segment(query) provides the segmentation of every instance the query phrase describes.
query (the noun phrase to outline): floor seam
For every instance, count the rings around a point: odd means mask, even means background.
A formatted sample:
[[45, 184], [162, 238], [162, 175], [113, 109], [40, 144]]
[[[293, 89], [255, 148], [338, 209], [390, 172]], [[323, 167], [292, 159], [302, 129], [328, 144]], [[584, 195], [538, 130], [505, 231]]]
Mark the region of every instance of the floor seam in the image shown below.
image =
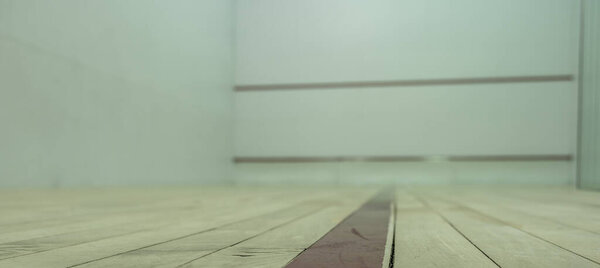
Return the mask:
[[230, 245], [211, 252], [209, 253], [193, 259], [181, 264], [176, 266], [176, 268], [182, 267], [197, 260], [213, 254], [223, 250], [227, 249], [244, 242], [264, 234], [271, 231], [279, 228], [295, 221], [311, 215], [316, 213], [319, 211], [329, 207], [330, 206], [325, 206], [327, 207], [321, 207], [317, 209], [311, 211], [302, 215], [289, 220], [282, 223], [257, 234], [246, 238]]
[[415, 198], [425, 206], [433, 211], [440, 217], [451, 227], [459, 234], [465, 239], [479, 251], [499, 268], [503, 268], [499, 264], [479, 247], [470, 239], [462, 232], [449, 220], [444, 216], [436, 209], [432, 208], [427, 201], [423, 200], [420, 196], [414, 195]]
[[[594, 263], [600, 265], [600, 262], [594, 260], [571, 250], [563, 247], [557, 244], [537, 235], [530, 232], [522, 229], [518, 227], [514, 224], [495, 217], [480, 211], [463, 205], [453, 201], [449, 201], [460, 207], [481, 215], [495, 220], [503, 224], [522, 232], [530, 236], [540, 240], [546, 242], [559, 248], [566, 251], [578, 256]], [[566, 225], [557, 223], [558, 225], [568, 226]], [[449, 200], [443, 199], [441, 199], [447, 201]], [[546, 218], [540, 217], [544, 219]], [[554, 221], [549, 220], [552, 222]], [[581, 230], [583, 229], [578, 229]], [[587, 230], [582, 230], [585, 231]]]
[[232, 222], [226, 224], [196, 232], [182, 236], [171, 239], [148, 245], [138, 248], [126, 251], [96, 259], [84, 262], [69, 266], [67, 268], [75, 267], [113, 257], [125, 254], [139, 250], [171, 242], [181, 239], [208, 232], [213, 231], [218, 229], [252, 219], [270, 214], [275, 213], [286, 210], [292, 207], [300, 205], [298, 204], [291, 206], [287, 207], [266, 213], [236, 221]]

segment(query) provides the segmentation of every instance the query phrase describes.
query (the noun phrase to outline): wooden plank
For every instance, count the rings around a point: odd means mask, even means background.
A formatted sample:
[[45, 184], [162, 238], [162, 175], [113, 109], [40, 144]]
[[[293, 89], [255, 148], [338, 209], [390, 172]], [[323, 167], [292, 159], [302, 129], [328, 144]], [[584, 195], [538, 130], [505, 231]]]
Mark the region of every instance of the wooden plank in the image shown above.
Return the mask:
[[[326, 190], [315, 196], [307, 195], [305, 191], [297, 191], [292, 196], [293, 190], [286, 195], [276, 199], [265, 199], [260, 202], [252, 202], [253, 199], [261, 200], [260, 196], [256, 196], [241, 203], [236, 204], [240, 206], [231, 206], [212, 212], [208, 210], [204, 213], [187, 215], [187, 218], [164, 219], [163, 225], [157, 228], [156, 223], [150, 222], [136, 226], [137, 232], [122, 236], [83, 243], [72, 246], [58, 248], [34, 254], [7, 259], [0, 261], [0, 267], [64, 267], [78, 264], [93, 260], [99, 259], [173, 239], [186, 236], [237, 221], [242, 219], [278, 209], [290, 205], [291, 200], [309, 200], [330, 195]], [[209, 202], [227, 202], [228, 200], [214, 199]]]
[[502, 267], [600, 267], [598, 264], [574, 254], [546, 241], [542, 240], [494, 218], [476, 212], [476, 211], [455, 206], [429, 198], [425, 198], [428, 205], [434, 208], [453, 226], [483, 252]]
[[[92, 222], [78, 222], [74, 224], [68, 224], [69, 218], [64, 219], [65, 225], [47, 227], [43, 226], [37, 229], [28, 230], [0, 235], [0, 259], [3, 259], [46, 251], [52, 249], [65, 247], [133, 233], [143, 230], [168, 226], [173, 221], [187, 217], [191, 214], [199, 214], [209, 217], [216, 214], [221, 214], [236, 209], [235, 205], [246, 206], [261, 204], [265, 201], [273, 200], [273, 195], [263, 195], [248, 200], [252, 193], [241, 194], [231, 190], [229, 195], [220, 196], [227, 199], [228, 203], [216, 204], [209, 208], [204, 206], [197, 208], [189, 208], [190, 201], [186, 200], [186, 209], [174, 209], [143, 212], [127, 215], [105, 215], [101, 218]], [[206, 195], [202, 198], [215, 198], [215, 196]], [[292, 197], [288, 200], [292, 202], [296, 199]], [[278, 197], [284, 198], [284, 194]]]
[[600, 207], [600, 191], [587, 191], [569, 187], [547, 186], [531, 186], [527, 187], [512, 188], [507, 190], [507, 191], [518, 195], [524, 198], [534, 199], [538, 201], [549, 202], [558, 202], [575, 203], [581, 205], [596, 207]]
[[[79, 217], [96, 216], [100, 214], [115, 213], [126, 213], [138, 210], [145, 210], [149, 208], [160, 208], [170, 204], [174, 190], [184, 197], [188, 191], [182, 189], [143, 189], [130, 189], [58, 190], [45, 190], [21, 190], [13, 192], [3, 192], [0, 196], [0, 212], [7, 216], [0, 219], [0, 233], [4, 233], [12, 227], [23, 227], [31, 223], [36, 224], [49, 223], [62, 220], [66, 217], [75, 220]], [[195, 194], [204, 193], [201, 189], [194, 189]], [[209, 193], [214, 192], [213, 188]], [[133, 200], [138, 202], [131, 202]]]
[[[35, 190], [19, 191], [0, 196], [0, 212], [3, 216], [0, 220], [4, 222], [0, 227], [0, 236], [10, 233], [14, 234], [22, 239], [35, 237], [36, 236], [26, 237], [26, 232], [42, 229], [46, 231], [55, 227], [66, 227], [70, 230], [77, 230], [76, 226], [67, 226], [74, 224], [85, 227], [89, 224], [96, 224], [103, 220], [118, 217], [133, 218], [137, 215], [161, 215], [165, 217], [164, 213], [170, 213], [183, 212], [192, 213], [191, 209], [201, 209], [210, 203], [212, 209], [224, 205], [231, 205], [230, 203], [216, 202], [212, 204], [211, 200], [227, 198], [233, 202], [237, 199], [244, 199], [270, 198], [274, 196], [301, 195], [303, 190], [292, 190], [281, 188], [253, 188], [249, 192], [249, 188], [211, 187], [167, 188], [155, 189], [116, 189], [94, 190]], [[17, 235], [16, 232], [24, 232]], [[47, 233], [42, 235], [51, 235]]]
[[[19, 221], [8, 215], [7, 220], [18, 221], [0, 226], [0, 243], [3, 243], [59, 234], [67, 230], [72, 232], [80, 230], [90, 229], [99, 226], [106, 226], [111, 222], [116, 222], [120, 220], [124, 222], [160, 215], [164, 218], [180, 212], [190, 212], [189, 205], [200, 196], [208, 198], [220, 191], [205, 191], [201, 190], [187, 191], [179, 190], [174, 193], [168, 190], [161, 191], [115, 190], [115, 192], [96, 192], [82, 191], [77, 194], [69, 193], [64, 195], [59, 192], [54, 194], [35, 198], [39, 202], [51, 203], [57, 210], [52, 213], [52, 217], [39, 216], [35, 205], [27, 204], [16, 208], [30, 214], [31, 218], [25, 221]], [[232, 198], [236, 197], [235, 191], [228, 191]], [[148, 198], [156, 195], [156, 200], [149, 202]], [[1, 208], [0, 212], [4, 214], [6, 208]], [[195, 197], [189, 195], [194, 192]], [[101, 197], [95, 196], [101, 193]], [[164, 216], [165, 212], [169, 214]]]
[[[183, 217], [192, 213], [202, 213], [208, 209], [216, 212], [222, 207], [231, 206], [237, 203], [245, 204], [249, 198], [251, 202], [259, 202], [263, 199], [277, 198], [276, 196], [284, 197], [285, 193], [247, 193], [231, 190], [224, 192], [219, 191], [211, 192], [196, 191], [194, 199], [185, 196], [185, 191], [170, 200], [164, 200], [159, 204], [155, 204], [150, 207], [144, 208], [134, 204], [146, 202], [144, 198], [139, 199], [134, 195], [126, 201], [119, 201], [115, 204], [109, 205], [120, 207], [122, 211], [107, 211], [103, 209], [95, 210], [96, 207], [107, 206], [114, 196], [109, 194], [103, 202], [84, 205], [74, 202], [69, 206], [82, 206], [97, 212], [83, 215], [64, 215], [61, 219], [53, 220], [51, 224], [47, 224], [47, 219], [23, 224], [23, 228], [10, 228], [2, 226], [4, 232], [0, 234], [0, 244], [63, 234], [100, 228], [108, 228], [124, 224], [135, 225], [139, 222], [152, 222], [157, 223], [169, 219]], [[217, 200], [225, 197], [229, 202], [217, 202], [209, 207], [198, 205], [210, 200]]]
[[490, 201], [485, 193], [479, 193], [473, 197], [444, 195], [445, 200], [451, 200], [461, 207], [471, 209], [479, 213], [501, 221], [513, 227], [564, 249], [596, 263], [600, 265], [600, 252], [599, 248], [600, 242], [600, 234], [570, 227], [563, 224], [540, 217], [534, 216], [530, 213], [524, 213], [499, 206], [497, 202]]
[[75, 266], [80, 267], [174, 267], [181, 264], [213, 253], [219, 250], [256, 236], [283, 225], [310, 215], [328, 206], [327, 202], [305, 202], [303, 204], [287, 207], [280, 210], [262, 215], [233, 224], [220, 227], [210, 231], [174, 240], [156, 245], [135, 250], [104, 259]]
[[394, 267], [497, 267], [497, 265], [489, 259], [439, 215], [431, 209], [414, 200], [410, 195], [403, 191], [398, 191], [396, 195], [397, 199], [395, 242]]
[[314, 244], [299, 255], [289, 264], [285, 267], [291, 268], [308, 267], [377, 267], [388, 266], [390, 263], [383, 264], [388, 234], [389, 221], [391, 216], [390, 207], [393, 197], [392, 192], [386, 192], [379, 195], [372, 199], [347, 218]]
[[[507, 207], [520, 212], [537, 216], [569, 226], [580, 229], [600, 234], [600, 208], [592, 206], [583, 206], [580, 204], [568, 202], [546, 201], [552, 197], [540, 200], [528, 198], [521, 198], [509, 194], [515, 190], [514, 188], [491, 190], [485, 190], [481, 188], [475, 188], [480, 190], [473, 191], [468, 189], [464, 191], [465, 195], [472, 195], [480, 192], [485, 191], [487, 198], [492, 199], [500, 206]], [[538, 192], [535, 189], [531, 189], [531, 193]]]
[[279, 268], [285, 265], [296, 256], [311, 245], [334, 227], [343, 219], [358, 208], [369, 196], [362, 193], [356, 193], [339, 199], [338, 204], [299, 220], [228, 248], [185, 264], [180, 267], [227, 267], [268, 267]]
[[531, 188], [519, 189], [510, 189], [502, 192], [504, 196], [536, 203], [551, 204], [559, 206], [573, 206], [600, 213], [600, 192], [588, 192], [572, 189], [549, 187], [545, 187], [540, 189]]

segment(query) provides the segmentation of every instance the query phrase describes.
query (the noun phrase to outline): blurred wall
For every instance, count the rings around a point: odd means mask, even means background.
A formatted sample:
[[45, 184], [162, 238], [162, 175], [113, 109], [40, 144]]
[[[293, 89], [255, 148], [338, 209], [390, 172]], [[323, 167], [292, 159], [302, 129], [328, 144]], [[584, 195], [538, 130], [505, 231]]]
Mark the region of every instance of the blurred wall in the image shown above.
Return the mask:
[[233, 23], [233, 2], [226, 0], [205, 0], [145, 1], [123, 0], [86, 1], [66, 0], [47, 1], [39, 0], [0, 0], [0, 186], [55, 186], [133, 184], [170, 184], [221, 183], [231, 176], [232, 137]]
[[581, 90], [582, 88], [581, 103], [581, 123], [580, 163], [579, 184], [582, 188], [595, 189], [600, 189], [600, 33], [600, 1], [583, 0], [583, 24], [582, 79]]
[[[404, 80], [561, 75], [578, 75], [579, 2], [568, 0], [451, 1], [343, 0], [248, 0], [238, 1], [237, 14], [236, 85], [257, 85]], [[574, 155], [576, 150], [577, 100], [577, 80], [568, 81], [456, 85], [293, 90], [241, 91], [235, 94], [235, 156], [240, 157], [314, 156], [465, 155]], [[538, 161], [525, 163], [504, 161], [500, 163], [447, 164], [397, 163], [373, 164], [361, 163], [323, 164], [237, 164], [237, 179], [243, 182], [294, 182], [309, 181], [331, 183], [349, 181], [420, 182], [507, 182], [569, 184], [574, 180], [574, 165], [569, 161]], [[362, 178], [348, 179], [348, 174], [361, 174]], [[387, 165], [380, 169], [376, 165]]]

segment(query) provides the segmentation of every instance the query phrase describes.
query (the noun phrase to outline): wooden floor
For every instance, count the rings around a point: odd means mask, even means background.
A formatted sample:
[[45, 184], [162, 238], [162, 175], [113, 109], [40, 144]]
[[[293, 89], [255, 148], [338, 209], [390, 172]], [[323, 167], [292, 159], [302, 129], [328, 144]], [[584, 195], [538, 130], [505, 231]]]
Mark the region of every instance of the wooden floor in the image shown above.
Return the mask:
[[[600, 267], [600, 193], [573, 190], [568, 188], [512, 187], [452, 187], [396, 188], [391, 198], [378, 200], [378, 206], [371, 205], [383, 192], [374, 188], [209, 188], [120, 189], [90, 190], [0, 190], [0, 267], [285, 267], [307, 267], [305, 263], [313, 263], [315, 267], [438, 267]], [[328, 242], [329, 253], [346, 249], [335, 258], [341, 265], [318, 265], [328, 257], [318, 257]], [[358, 242], [335, 243], [347, 231], [358, 237]], [[362, 241], [369, 244], [370, 250], [348, 251], [347, 247], [363, 247]], [[386, 229], [383, 236], [371, 230], [382, 226]], [[370, 213], [376, 208], [378, 214]]]

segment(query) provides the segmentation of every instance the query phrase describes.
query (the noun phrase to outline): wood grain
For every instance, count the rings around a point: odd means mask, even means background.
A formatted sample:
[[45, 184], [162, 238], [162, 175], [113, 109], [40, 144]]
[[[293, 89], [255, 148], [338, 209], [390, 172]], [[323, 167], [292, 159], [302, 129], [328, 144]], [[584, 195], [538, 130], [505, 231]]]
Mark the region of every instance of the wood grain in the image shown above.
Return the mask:
[[[388, 267], [391, 262], [396, 267], [600, 267], [600, 193], [575, 190], [567, 187], [489, 186], [422, 186], [396, 189], [393, 209], [380, 202], [368, 213], [362, 213], [360, 208], [379, 191], [373, 188], [293, 187], [207, 187], [195, 188], [32, 190], [0, 191], [0, 267], [272, 267], [282, 267], [295, 262], [303, 255], [319, 247], [332, 249], [333, 255], [319, 255], [328, 264], [300, 263], [302, 267], [332, 267], [329, 257], [336, 255], [333, 261], [351, 268], [354, 262], [367, 267]], [[345, 251], [346, 245], [366, 242], [374, 244], [359, 251]], [[370, 224], [347, 224], [351, 218], [361, 218]], [[345, 235], [333, 235], [341, 229]], [[366, 252], [377, 258], [364, 257]]]

